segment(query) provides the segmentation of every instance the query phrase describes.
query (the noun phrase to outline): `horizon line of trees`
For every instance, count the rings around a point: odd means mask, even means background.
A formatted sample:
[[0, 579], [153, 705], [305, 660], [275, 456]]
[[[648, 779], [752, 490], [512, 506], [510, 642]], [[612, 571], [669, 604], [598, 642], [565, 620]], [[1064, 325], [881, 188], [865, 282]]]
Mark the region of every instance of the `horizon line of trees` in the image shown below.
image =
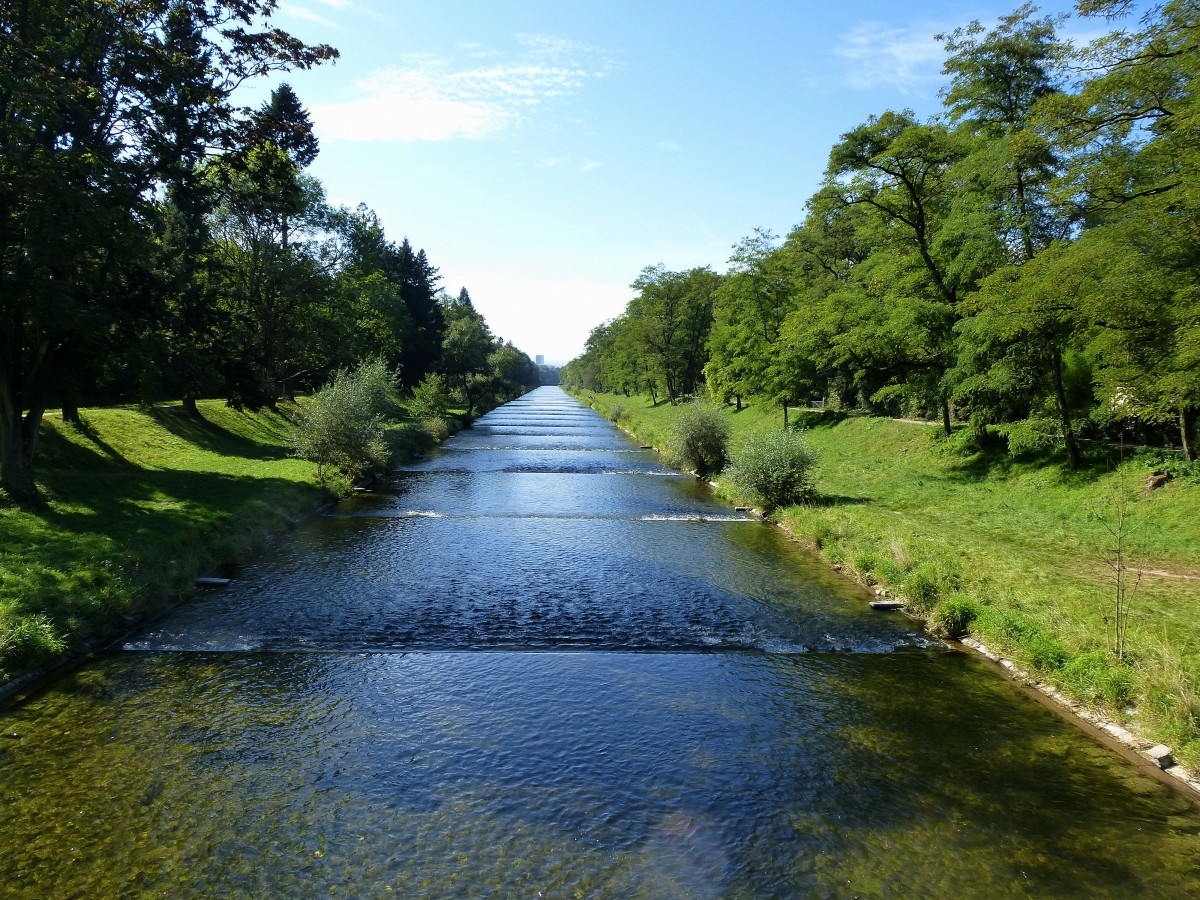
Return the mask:
[[289, 84], [281, 83], [259, 109], [240, 108], [232, 100], [237, 87], [252, 79], [336, 60], [333, 46], [306, 44], [269, 23], [276, 0], [42, 0], [0, 4], [0, 489], [19, 502], [36, 498], [35, 457], [39, 426], [47, 408], [61, 407], [64, 419], [78, 422], [80, 405], [178, 398], [195, 415], [197, 398], [219, 397], [238, 408], [267, 408], [368, 359], [382, 358], [407, 389], [434, 371], [447, 378], [470, 413], [538, 385], [539, 372], [527, 355], [493, 335], [464, 288], [454, 297], [441, 290], [439, 270], [407, 239], [394, 243], [371, 208], [331, 207], [320, 182], [306, 171], [320, 151], [308, 114]]
[[979, 443], [999, 431], [1013, 451], [1060, 446], [1072, 467], [1079, 465], [1083, 435], [1171, 441], [1193, 460], [1200, 385], [1200, 4], [1182, 0], [1157, 5], [1133, 23], [1128, 0], [1079, 0], [1079, 14], [1113, 23], [1113, 31], [1084, 47], [1074, 47], [1057, 34], [1064, 18], [1043, 16], [1026, 3], [989, 30], [977, 21], [938, 38], [947, 50], [942, 113], [922, 122], [909, 110], [882, 112], [845, 134], [832, 149], [822, 186], [807, 203], [807, 217], [782, 240], [762, 228], [735, 245], [726, 274], [703, 267], [675, 273], [658, 264], [642, 271], [624, 314], [593, 329], [583, 354], [563, 368], [562, 383], [569, 388], [644, 394], [674, 402], [702, 391], [739, 408], [749, 399], [783, 408], [819, 399], [880, 414], [939, 418], [947, 435], [954, 420], [969, 422]]

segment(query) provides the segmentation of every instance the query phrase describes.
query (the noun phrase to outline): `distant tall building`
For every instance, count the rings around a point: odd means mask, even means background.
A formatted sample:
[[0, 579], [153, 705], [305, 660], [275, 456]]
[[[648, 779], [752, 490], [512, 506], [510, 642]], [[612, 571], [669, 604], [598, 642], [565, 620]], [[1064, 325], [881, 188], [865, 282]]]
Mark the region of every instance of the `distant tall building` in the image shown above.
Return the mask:
[[535, 358], [535, 363], [540, 366], [544, 364], [544, 355], [538, 354]]

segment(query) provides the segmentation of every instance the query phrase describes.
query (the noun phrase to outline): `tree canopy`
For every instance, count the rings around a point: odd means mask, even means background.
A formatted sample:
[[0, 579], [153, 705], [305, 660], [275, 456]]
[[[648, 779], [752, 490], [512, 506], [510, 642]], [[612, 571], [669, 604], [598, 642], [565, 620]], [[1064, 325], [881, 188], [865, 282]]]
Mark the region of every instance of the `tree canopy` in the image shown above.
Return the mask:
[[[258, 110], [243, 110], [232, 101], [234, 90], [251, 79], [314, 66], [338, 57], [330, 45], [309, 45], [269, 23], [275, 0], [45, 0], [0, 6], [0, 489], [20, 502], [36, 499], [35, 458], [39, 426], [47, 409], [58, 405], [70, 421], [84, 403], [177, 399], [195, 415], [197, 397], [225, 396], [232, 405], [258, 408], [324, 383], [332, 373], [377, 358], [409, 388], [440, 366], [447, 326], [438, 297], [438, 269], [406, 238], [394, 244], [370, 208], [332, 209], [321, 184], [305, 171], [320, 151], [308, 114], [292, 87], [282, 82]], [[538, 382], [528, 357], [489, 335], [486, 351], [472, 362], [494, 376], [487, 397], [500, 398]]]
[[[1130, 439], [1178, 447], [1189, 460], [1195, 457], [1195, 421], [1200, 400], [1200, 94], [1200, 11], [1184, 0], [1154, 6], [1137, 24], [1125, 21], [1131, 5], [1117, 0], [1087, 0], [1078, 8], [1113, 30], [1078, 48], [1058, 36], [1061, 21], [1025, 4], [990, 27], [977, 21], [937, 37], [945, 48], [943, 112], [924, 122], [908, 110], [884, 110], [849, 131], [832, 147], [822, 188], [809, 200], [805, 220], [781, 241], [761, 228], [735, 245], [723, 275], [706, 270], [711, 315], [698, 306], [686, 330], [679, 295], [664, 290], [676, 276], [659, 266], [645, 270], [623, 315], [594, 329], [583, 355], [563, 369], [563, 383], [577, 388], [644, 393], [673, 402], [703, 387], [716, 401], [783, 406], [812, 401], [885, 414], [939, 417], [948, 435], [955, 420], [970, 423], [981, 446], [992, 435], [1006, 439], [1013, 453], [1059, 446], [1069, 466], [1081, 464], [1083, 439]], [[691, 375], [696, 335], [704, 334], [702, 387]]]

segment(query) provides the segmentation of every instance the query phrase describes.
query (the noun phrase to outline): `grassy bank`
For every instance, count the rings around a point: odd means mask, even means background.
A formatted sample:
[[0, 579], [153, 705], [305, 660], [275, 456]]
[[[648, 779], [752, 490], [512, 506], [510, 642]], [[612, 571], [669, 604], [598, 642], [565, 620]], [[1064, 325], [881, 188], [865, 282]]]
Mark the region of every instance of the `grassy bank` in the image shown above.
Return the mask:
[[[983, 455], [961, 441], [941, 439], [939, 428], [887, 419], [849, 418], [799, 412], [820, 455], [816, 473], [819, 501], [778, 511], [775, 517], [795, 538], [865, 585], [886, 584], [943, 633], [968, 629], [985, 643], [1017, 659], [1076, 698], [1103, 710], [1150, 738], [1170, 745], [1184, 764], [1200, 766], [1200, 516], [1200, 484], [1180, 477], [1143, 496], [1149, 467], [1110, 448], [1099, 449], [1083, 470], [1073, 473], [1054, 458], [1020, 461], [999, 452]], [[582, 398], [656, 448], [668, 445], [676, 407], [650, 405], [649, 399], [589, 394]], [[1111, 650], [1116, 581], [1107, 560], [1114, 541], [1109, 531], [1123, 502], [1129, 514], [1126, 542], [1131, 587], [1126, 662], [1119, 662]], [[738, 413], [729, 410], [734, 448], [751, 433], [781, 427], [780, 411], [748, 407]], [[741, 500], [724, 484], [720, 490], [733, 503]]]
[[[39, 445], [38, 474], [45, 506], [32, 510], [0, 505], [0, 686], [24, 670], [46, 663], [91, 641], [118, 633], [135, 621], [166, 607], [189, 591], [194, 577], [246, 559], [263, 540], [333, 497], [337, 487], [317, 484], [312, 463], [292, 457], [288, 439], [295, 407], [252, 413], [232, 410], [219, 401], [200, 402], [201, 420], [188, 417], [177, 407], [84, 410], [82, 428], [65, 424], [51, 414], [44, 423]], [[402, 425], [392, 430], [392, 445], [401, 452], [428, 439], [416, 426]]]

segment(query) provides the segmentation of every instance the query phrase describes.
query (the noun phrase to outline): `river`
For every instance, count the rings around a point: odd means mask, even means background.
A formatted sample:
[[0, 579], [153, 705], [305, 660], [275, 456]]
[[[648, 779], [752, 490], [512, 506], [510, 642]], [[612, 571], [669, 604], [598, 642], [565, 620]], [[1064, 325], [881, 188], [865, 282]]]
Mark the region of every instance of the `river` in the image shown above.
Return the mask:
[[976, 661], [927, 638], [902, 616], [870, 612], [863, 593], [809, 558], [771, 526], [714, 502], [706, 486], [671, 471], [592, 411], [555, 388], [541, 388], [484, 416], [441, 449], [273, 543], [226, 588], [209, 591], [0, 717], [0, 895], [20, 897], [211, 896], [780, 897], [1200, 896], [1200, 808], [1121, 759]]

